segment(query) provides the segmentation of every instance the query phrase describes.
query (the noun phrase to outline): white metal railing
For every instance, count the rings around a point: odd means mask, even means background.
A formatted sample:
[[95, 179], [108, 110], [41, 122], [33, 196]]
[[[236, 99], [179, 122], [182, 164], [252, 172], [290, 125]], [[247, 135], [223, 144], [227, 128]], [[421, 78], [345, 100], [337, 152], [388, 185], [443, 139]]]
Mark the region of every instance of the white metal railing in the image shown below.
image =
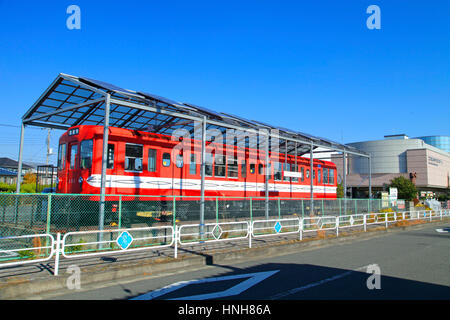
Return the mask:
[[249, 236], [249, 223], [246, 221], [237, 221], [235, 222], [229, 222], [207, 223], [203, 225], [199, 224], [192, 224], [182, 225], [178, 227], [178, 240], [180, 245], [204, 243], [214, 241], [221, 241], [245, 239]]
[[[42, 262], [50, 260], [55, 253], [55, 238], [50, 234], [37, 234], [33, 235], [11, 236], [0, 238], [0, 258], [7, 262], [0, 263], [0, 267], [13, 266], [30, 263]], [[32, 246], [28, 243], [31, 238]], [[14, 247], [9, 249], [6, 247]]]
[[[432, 221], [436, 219], [450, 218], [450, 208], [438, 211], [411, 211], [361, 214], [338, 216], [328, 216], [284, 218], [263, 220], [224, 222], [168, 226], [71, 232], [64, 234], [62, 240], [60, 232], [56, 236], [56, 241], [52, 234], [42, 234], [6, 237], [0, 238], [0, 267], [15, 266], [24, 264], [48, 261], [55, 255], [55, 267], [54, 276], [58, 275], [60, 256], [69, 259], [147, 250], [174, 246], [174, 257], [177, 259], [178, 245], [183, 245], [248, 239], [249, 247], [252, 248], [252, 238], [292, 234], [298, 233], [301, 241], [305, 232], [316, 232], [322, 230], [335, 230], [338, 237], [340, 228], [364, 227], [365, 232], [369, 225], [384, 224], [386, 228], [393, 223], [401, 221], [411, 221], [415, 220]], [[19, 252], [34, 252], [28, 256]], [[30, 245], [30, 239], [34, 242]]]
[[[160, 227], [148, 227], [121, 229], [71, 232], [65, 234], [62, 241], [62, 245], [61, 254], [66, 258], [71, 258], [102, 255], [145, 250], [152, 248], [157, 248], [170, 247], [174, 241], [174, 230], [172, 226], [164, 226]], [[87, 239], [83, 241], [83, 235]], [[109, 240], [104, 239], [109, 236]]]

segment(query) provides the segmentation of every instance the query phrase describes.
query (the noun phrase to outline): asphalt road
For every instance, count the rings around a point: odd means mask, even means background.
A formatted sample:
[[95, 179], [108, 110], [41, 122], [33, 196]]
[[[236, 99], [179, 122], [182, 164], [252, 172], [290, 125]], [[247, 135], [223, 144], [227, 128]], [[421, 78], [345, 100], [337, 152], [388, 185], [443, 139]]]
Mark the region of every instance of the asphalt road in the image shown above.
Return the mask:
[[[52, 299], [88, 300], [135, 299], [149, 300], [154, 299], [247, 299], [251, 300], [344, 299], [450, 299], [450, 232], [436, 232], [437, 228], [449, 228], [448, 224], [441, 225], [425, 226], [420, 229], [385, 234], [379, 237], [367, 240], [358, 240], [348, 243], [313, 249], [283, 256], [271, 257], [262, 260], [220, 265], [210, 265], [197, 270], [160, 277], [151, 277], [140, 281], [105, 284], [100, 288], [83, 287], [81, 274], [81, 290], [68, 290], [63, 294]], [[375, 274], [376, 270], [380, 271], [380, 278]], [[375, 288], [369, 290], [368, 283]]]

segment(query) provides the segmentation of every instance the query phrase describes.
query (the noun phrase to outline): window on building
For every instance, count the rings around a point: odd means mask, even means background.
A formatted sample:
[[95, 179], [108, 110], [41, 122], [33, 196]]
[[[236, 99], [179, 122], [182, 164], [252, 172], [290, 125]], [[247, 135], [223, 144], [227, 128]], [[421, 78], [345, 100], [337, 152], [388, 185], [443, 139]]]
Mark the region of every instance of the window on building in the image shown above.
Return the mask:
[[75, 169], [76, 165], [76, 161], [78, 150], [78, 145], [72, 145], [70, 151], [70, 169]]
[[58, 160], [57, 167], [58, 165], [58, 170], [62, 170], [65, 168], [66, 156], [66, 144], [60, 144], [58, 150]]
[[230, 178], [238, 178], [238, 162], [236, 157], [228, 157], [227, 176]]
[[85, 140], [81, 142], [80, 147], [80, 168], [83, 169], [88, 169], [92, 167], [93, 146], [93, 140]]
[[157, 164], [157, 150], [155, 149], [148, 149], [148, 171], [151, 172], [156, 172]]
[[126, 144], [125, 153], [125, 170], [134, 171], [142, 171], [143, 155], [143, 146], [141, 145], [130, 144]]

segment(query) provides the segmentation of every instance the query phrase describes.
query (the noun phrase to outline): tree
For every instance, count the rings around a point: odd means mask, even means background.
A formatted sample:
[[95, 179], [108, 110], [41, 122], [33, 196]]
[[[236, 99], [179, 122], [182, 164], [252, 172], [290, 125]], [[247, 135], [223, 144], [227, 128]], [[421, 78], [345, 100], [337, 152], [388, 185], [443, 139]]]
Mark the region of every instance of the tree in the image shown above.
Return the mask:
[[416, 196], [418, 191], [417, 190], [415, 185], [408, 179], [404, 177], [400, 176], [395, 178], [390, 181], [390, 183], [389, 187], [393, 187], [397, 188], [398, 195], [398, 199], [403, 199], [409, 201], [413, 200]]
[[342, 183], [338, 183], [337, 186], [337, 198], [344, 198], [344, 189]]
[[36, 174], [32, 173], [26, 173], [23, 178], [23, 183], [26, 184], [36, 183]]

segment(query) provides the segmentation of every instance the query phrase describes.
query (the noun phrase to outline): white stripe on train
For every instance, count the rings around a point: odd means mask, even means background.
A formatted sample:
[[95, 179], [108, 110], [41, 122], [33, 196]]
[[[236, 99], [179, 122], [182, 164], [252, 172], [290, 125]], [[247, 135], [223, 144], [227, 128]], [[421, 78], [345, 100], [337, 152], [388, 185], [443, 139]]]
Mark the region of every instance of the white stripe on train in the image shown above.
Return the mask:
[[[201, 190], [201, 184], [199, 179], [177, 179], [157, 177], [128, 176], [112, 175], [106, 175], [106, 188], [131, 188], [154, 189], [174, 189], [197, 190]], [[261, 183], [234, 181], [205, 180], [205, 190], [212, 191], [265, 191], [265, 184]], [[269, 191], [288, 192], [310, 193], [310, 185], [289, 185], [269, 183]], [[328, 186], [314, 186], [314, 193], [336, 193], [336, 187]], [[87, 179], [87, 183], [93, 187], [100, 188], [101, 180], [101, 175], [92, 175]]]

